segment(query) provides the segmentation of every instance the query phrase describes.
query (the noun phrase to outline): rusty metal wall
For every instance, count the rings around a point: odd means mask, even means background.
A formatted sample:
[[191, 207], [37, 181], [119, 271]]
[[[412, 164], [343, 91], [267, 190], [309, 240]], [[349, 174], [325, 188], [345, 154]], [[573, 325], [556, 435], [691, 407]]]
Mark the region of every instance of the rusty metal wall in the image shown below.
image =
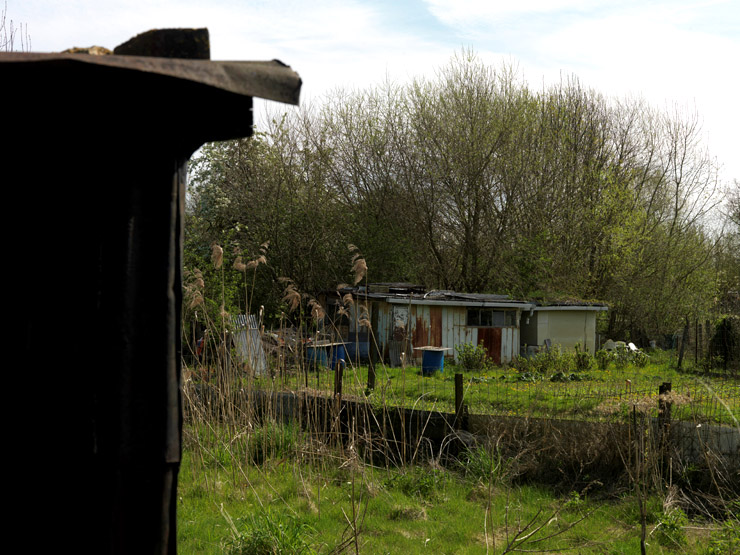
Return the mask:
[[[383, 302], [374, 302], [373, 306], [378, 312], [378, 340], [386, 356], [391, 356], [391, 363], [398, 363], [399, 352], [407, 352], [411, 349], [426, 346], [436, 346], [450, 348], [446, 355], [457, 360], [456, 346], [462, 344], [484, 344], [493, 360], [498, 364], [510, 362], [514, 356], [519, 355], [519, 342], [520, 332], [517, 326], [509, 326], [497, 328], [471, 327], [467, 326], [467, 307], [421, 304], [399, 304]], [[421, 357], [420, 351], [413, 352], [414, 363], [420, 363]]]

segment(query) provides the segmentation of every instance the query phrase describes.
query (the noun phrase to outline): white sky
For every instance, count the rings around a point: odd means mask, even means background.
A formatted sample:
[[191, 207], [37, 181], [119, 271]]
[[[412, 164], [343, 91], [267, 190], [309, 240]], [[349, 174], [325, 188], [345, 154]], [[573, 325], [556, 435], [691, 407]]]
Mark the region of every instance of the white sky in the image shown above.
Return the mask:
[[[27, 27], [33, 51], [48, 52], [75, 46], [99, 45], [112, 48], [140, 32], [159, 27], [209, 27], [212, 58], [216, 60], [248, 60], [279, 59], [297, 71], [303, 79], [302, 99], [314, 101], [333, 88], [363, 88], [380, 82], [387, 77], [401, 82], [418, 75], [431, 75], [462, 48], [472, 48], [485, 62], [497, 65], [503, 61], [515, 64], [533, 89], [560, 79], [561, 75], [576, 75], [582, 84], [611, 97], [641, 96], [656, 106], [696, 110], [702, 119], [708, 148], [722, 165], [724, 182], [740, 177], [740, 0], [311, 0], [303, 2], [295, 0], [7, 0], [7, 17]], [[255, 102], [258, 121], [267, 103], [274, 110], [276, 103]]]

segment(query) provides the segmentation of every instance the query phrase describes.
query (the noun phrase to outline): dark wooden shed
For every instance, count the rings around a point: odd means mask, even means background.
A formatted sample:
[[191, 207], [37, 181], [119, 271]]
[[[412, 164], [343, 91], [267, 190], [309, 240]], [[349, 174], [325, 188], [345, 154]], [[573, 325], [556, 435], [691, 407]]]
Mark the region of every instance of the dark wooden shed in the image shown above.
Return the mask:
[[4, 451], [9, 460], [14, 518], [23, 526], [17, 532], [26, 552], [175, 553], [176, 485], [181, 453], [180, 326], [182, 223], [187, 158], [204, 142], [246, 136], [252, 133], [252, 96], [297, 105], [301, 83], [297, 74], [280, 62], [210, 62], [207, 30], [168, 31], [152, 32], [127, 43], [126, 55], [0, 53], [0, 180], [4, 195], [6, 325], [9, 353], [5, 369], [9, 433]]

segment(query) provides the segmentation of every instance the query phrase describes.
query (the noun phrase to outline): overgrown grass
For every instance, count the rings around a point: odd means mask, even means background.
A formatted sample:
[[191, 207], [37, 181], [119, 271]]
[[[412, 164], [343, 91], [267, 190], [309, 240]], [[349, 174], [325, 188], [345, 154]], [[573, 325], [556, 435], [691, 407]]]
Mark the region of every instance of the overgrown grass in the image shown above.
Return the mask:
[[[677, 371], [671, 353], [658, 352], [642, 367], [630, 364], [619, 370], [614, 363], [601, 371], [595, 364], [586, 372], [554, 372], [549, 374], [521, 372], [511, 367], [492, 367], [474, 371], [448, 364], [442, 373], [424, 377], [419, 366], [397, 367], [377, 366], [376, 371], [376, 388], [367, 392], [368, 366], [350, 366], [344, 370], [343, 395], [369, 399], [373, 403], [446, 412], [455, 412], [454, 372], [463, 373], [465, 402], [470, 413], [500, 415], [580, 419], [593, 421], [627, 417], [634, 405], [650, 406], [652, 415], [658, 416], [658, 388], [664, 381], [672, 384], [672, 418], [680, 420], [735, 425], [740, 421], [740, 381], [731, 378], [709, 377]], [[308, 382], [309, 390], [331, 394], [334, 387], [334, 372], [322, 367], [310, 370], [308, 376], [296, 369], [283, 371], [273, 378], [260, 376], [254, 380], [255, 387], [271, 390], [303, 390]]]
[[[440, 446], [409, 463], [402, 458], [378, 463], [377, 454], [389, 438], [368, 438], [350, 427], [339, 436], [331, 425], [313, 423], [308, 404], [295, 406], [291, 423], [281, 423], [278, 406], [268, 405], [258, 412], [241, 390], [305, 388], [305, 377], [284, 373], [275, 376], [219, 381], [205, 387], [186, 381], [185, 455], [179, 481], [178, 536], [182, 553], [507, 553], [517, 549], [550, 552], [569, 550], [580, 553], [638, 553], [643, 527], [650, 553], [725, 553], [738, 544], [738, 514], [724, 512], [725, 521], [711, 521], [708, 510], [698, 518], [703, 509], [691, 501], [702, 475], [711, 477], [705, 499], [726, 510], [726, 483], [734, 479], [720, 463], [708, 467], [673, 464], [667, 471], [643, 420], [638, 434], [624, 438], [615, 471], [623, 476], [606, 485], [590, 474], [594, 455], [600, 457], [601, 436], [585, 437], [586, 429], [578, 431], [579, 438], [558, 438], [531, 427], [515, 438], [511, 429], [505, 447], [499, 436], [479, 438], [467, 449], [448, 451], [444, 460]], [[587, 419], [618, 418], [628, 420], [630, 403], [642, 402], [639, 395], [615, 398], [624, 404], [605, 412], [603, 384], [623, 382], [629, 374], [633, 393], [643, 387], [650, 407], [643, 415], [657, 409], [657, 384], [672, 380], [675, 391], [696, 379], [654, 364], [632, 374], [591, 368], [585, 381], [523, 381], [513, 369], [499, 368], [464, 373], [469, 407], [485, 406], [488, 413], [559, 416]], [[366, 398], [379, 405], [453, 410], [452, 370], [426, 378], [415, 368], [382, 368], [374, 391], [366, 395], [366, 368], [348, 368], [343, 386], [344, 395]], [[311, 391], [331, 394], [333, 373], [309, 374]], [[668, 494], [671, 481], [687, 488], [679, 499]], [[726, 386], [719, 380], [704, 383], [716, 392]], [[549, 487], [527, 481], [549, 476]], [[737, 408], [737, 394], [721, 405]], [[568, 460], [551, 460], [548, 452]], [[552, 441], [562, 442], [554, 451]]]
[[[234, 474], [228, 464], [212, 475], [212, 488], [205, 488], [197, 454], [186, 450], [180, 476], [178, 518], [179, 552], [207, 554], [316, 553], [355, 552], [355, 536], [359, 553], [502, 553], [515, 547], [550, 552], [566, 549], [579, 553], [639, 553], [640, 516], [635, 498], [630, 494], [608, 497], [582, 490], [556, 495], [551, 490], [533, 485], [512, 486], [505, 478], [505, 462], [485, 457], [485, 453], [470, 453], [455, 470], [431, 466], [417, 466], [406, 469], [380, 469], [362, 465], [306, 464], [299, 459], [267, 458], [262, 465], [246, 467], [241, 480], [231, 481]], [[727, 553], [730, 546], [738, 544], [737, 520], [720, 523], [700, 520], [689, 522], [680, 508], [665, 508], [661, 497], [653, 495], [648, 504], [648, 544], [650, 553]]]

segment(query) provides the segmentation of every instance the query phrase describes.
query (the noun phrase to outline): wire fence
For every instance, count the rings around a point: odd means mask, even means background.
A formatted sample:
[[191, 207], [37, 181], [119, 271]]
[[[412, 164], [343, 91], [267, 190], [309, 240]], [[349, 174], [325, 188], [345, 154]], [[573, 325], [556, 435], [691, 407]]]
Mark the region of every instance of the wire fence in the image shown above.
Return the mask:
[[368, 401], [373, 404], [454, 413], [461, 402], [467, 414], [521, 416], [598, 421], [627, 418], [634, 408], [653, 416], [658, 416], [661, 385], [669, 383], [670, 393], [664, 393], [662, 399], [670, 402], [674, 419], [737, 426], [740, 419], [740, 382], [731, 378], [675, 375], [667, 383], [665, 378], [638, 372], [598, 372], [582, 377], [575, 374], [562, 381], [521, 377], [515, 372], [503, 370], [481, 373], [460, 372], [462, 387], [456, 388], [454, 371], [445, 371], [426, 377], [418, 367], [376, 368], [373, 388], [368, 386], [370, 373], [367, 366], [331, 367], [313, 364], [302, 368], [278, 371], [271, 376], [255, 377], [254, 386], [260, 389], [274, 391], [304, 391], [321, 396], [337, 396]]
[[740, 378], [740, 316], [725, 316], [714, 321], [695, 319], [686, 319], [682, 333], [677, 333], [669, 339], [678, 354], [679, 366], [690, 367], [715, 374]]

